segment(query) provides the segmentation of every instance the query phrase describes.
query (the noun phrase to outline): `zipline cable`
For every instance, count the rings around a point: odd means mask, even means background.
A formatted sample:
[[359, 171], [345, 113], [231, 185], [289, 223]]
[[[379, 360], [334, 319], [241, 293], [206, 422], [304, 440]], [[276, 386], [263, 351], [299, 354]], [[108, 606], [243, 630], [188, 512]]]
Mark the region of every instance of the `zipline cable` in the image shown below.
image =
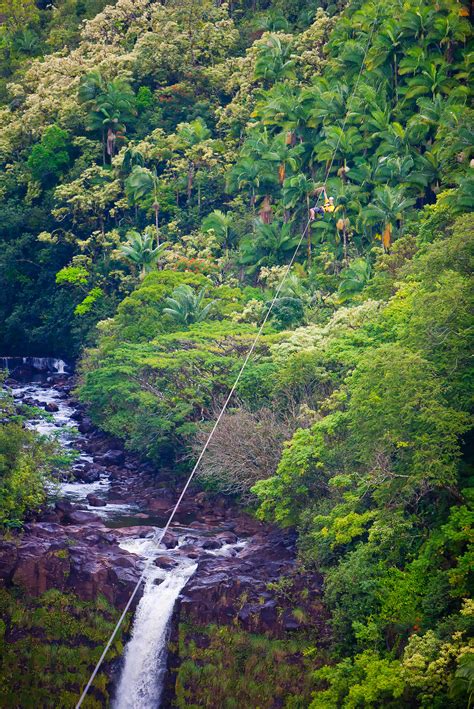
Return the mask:
[[[293, 265], [308, 230], [311, 220], [308, 220], [285, 271], [256, 335], [233, 384], [218, 416], [208, 436], [196, 462], [168, 519], [162, 530], [151, 539], [159, 546], [167, 532], [186, 493], [198, 469], [203, 457], [228, 406], [259, 340], [270, 315]], [[148, 559], [121, 615], [118, 620], [112, 633], [83, 691], [75, 709], [80, 709], [85, 698], [122, 624], [145, 577], [152, 560]], [[360, 80], [378, 16], [378, 11], [374, 20], [365, 51], [358, 77], [355, 84], [354, 89], [348, 101], [346, 115], [342, 127], [343, 131], [347, 121], [350, 105], [357, 89]], [[324, 182], [324, 188], [326, 187], [330, 170], [334, 162], [335, 156], [340, 144], [342, 132], [335, 148]], [[316, 207], [321, 196], [321, 192], [317, 197]]]
[[[221, 410], [209, 434], [198, 458], [174, 507], [168, 520], [162, 530], [152, 540], [158, 547], [166, 534], [184, 496], [198, 468], [220, 422], [236, 389], [249, 360], [253, 353], [275, 304], [290, 270], [293, 265], [310, 223], [309, 219], [301, 235], [290, 262], [280, 283], [256, 335]], [[80, 708], [98, 672], [131, 605], [152, 561], [150, 558], [146, 563], [142, 572], [126, 605], [103, 651], [77, 704], [76, 709]]]

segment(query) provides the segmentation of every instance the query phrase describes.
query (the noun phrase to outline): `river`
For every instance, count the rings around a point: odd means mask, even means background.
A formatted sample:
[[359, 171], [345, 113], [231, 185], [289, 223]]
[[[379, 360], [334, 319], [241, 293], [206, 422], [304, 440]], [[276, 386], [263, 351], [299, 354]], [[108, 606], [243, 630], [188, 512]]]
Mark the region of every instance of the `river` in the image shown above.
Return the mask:
[[[138, 556], [148, 563], [143, 592], [135, 612], [132, 632], [125, 649], [121, 673], [115, 692], [114, 709], [150, 709], [159, 707], [166, 670], [168, 639], [172, 614], [178, 596], [197, 568], [196, 547], [207, 557], [236, 557], [245, 546], [245, 542], [238, 540], [228, 543], [216, 544], [218, 548], [202, 550], [202, 545], [209, 536], [208, 532], [180, 524], [174, 525], [173, 532], [176, 538], [174, 548], [156, 547], [152, 539], [160, 529], [156, 524], [156, 517], [140, 511], [139, 501], [115, 501], [110, 475], [105, 468], [94, 482], [81, 482], [76, 478], [59, 482], [59, 491], [51, 489], [51, 494], [80, 504], [81, 508], [99, 515], [107, 526], [118, 532], [123, 528], [132, 527], [140, 522], [140, 536], [128, 535], [120, 542], [121, 548]], [[44, 435], [57, 437], [65, 448], [78, 448], [79, 452], [73, 467], [75, 474], [94, 463], [94, 457], [83, 450], [87, 435], [77, 433], [77, 405], [56, 383], [55, 370], [58, 374], [64, 372], [64, 363], [54, 366], [61, 360], [51, 360], [45, 367], [39, 359], [38, 373], [32, 380], [12, 384], [12, 392], [17, 403], [33, 404], [40, 408], [49, 408], [47, 419], [39, 415], [29, 420], [27, 425]], [[144, 525], [149, 527], [149, 534], [143, 532]]]

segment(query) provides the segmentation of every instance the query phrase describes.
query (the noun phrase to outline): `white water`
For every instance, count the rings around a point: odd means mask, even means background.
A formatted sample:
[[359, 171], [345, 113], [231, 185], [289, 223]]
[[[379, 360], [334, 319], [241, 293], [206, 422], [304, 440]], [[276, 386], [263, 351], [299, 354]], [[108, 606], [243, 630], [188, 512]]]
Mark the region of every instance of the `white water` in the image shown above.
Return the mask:
[[14, 370], [21, 360], [22, 364], [30, 364], [33, 368], [39, 372], [48, 372], [61, 374], [65, 374], [66, 363], [61, 359], [49, 357], [0, 357], [0, 368], [10, 371], [12, 369]]
[[[168, 572], [150, 564], [148, 570], [143, 595], [138, 605], [135, 615], [132, 636], [126, 647], [123, 669], [114, 704], [114, 709], [155, 709], [159, 706], [166, 666], [169, 626], [175, 603], [181, 590], [197, 568], [196, 562], [186, 558], [181, 558], [178, 566]], [[147, 559], [157, 556], [156, 546], [148, 539], [135, 539], [122, 543], [122, 547]]]
[[[148, 560], [164, 554], [178, 561], [178, 565], [170, 570], [159, 569], [152, 564], [148, 567], [144, 591], [135, 614], [132, 635], [126, 647], [123, 668], [112, 709], [158, 709], [160, 702], [166, 670], [167, 648], [171, 618], [175, 604], [180, 592], [197, 568], [196, 562], [180, 554], [179, 547], [188, 542], [188, 535], [184, 534], [179, 538], [178, 547], [173, 550], [157, 549], [152, 538], [144, 539], [132, 539], [120, 544], [121, 547]], [[213, 556], [227, 557], [235, 555], [245, 547], [245, 542], [240, 541], [234, 544], [225, 544], [221, 549], [206, 552]]]
[[[147, 569], [143, 594], [135, 612], [132, 634], [125, 651], [123, 668], [112, 709], [159, 709], [166, 669], [167, 647], [171, 619], [176, 601], [182, 589], [198, 567], [196, 561], [186, 557], [179, 548], [189, 542], [189, 536], [194, 537], [200, 533], [193, 529], [180, 528], [181, 535], [176, 550], [157, 548], [153, 538], [157, 528], [150, 527], [150, 536], [146, 538], [128, 538], [120, 544], [122, 548], [138, 555], [147, 562], [161, 555], [173, 558], [178, 564], [171, 570], [163, 570], [151, 563]], [[74, 436], [70, 430], [74, 408], [65, 402], [54, 388], [34, 383], [13, 387], [12, 392], [18, 401], [22, 394], [44, 403], [56, 403], [59, 410], [52, 413], [50, 421], [40, 418], [30, 420], [27, 425], [45, 435], [55, 435], [66, 448], [74, 445]], [[132, 505], [107, 503], [107, 507], [93, 508], [87, 504], [86, 496], [90, 493], [105, 493], [111, 484], [106, 476], [94, 483], [64, 482], [59, 485], [62, 496], [75, 502], [79, 502], [106, 520], [111, 519], [118, 513], [122, 516], [133, 515], [136, 511]], [[206, 553], [215, 556], [235, 556], [246, 544], [241, 541]], [[81, 453], [76, 463], [91, 461], [91, 456]]]

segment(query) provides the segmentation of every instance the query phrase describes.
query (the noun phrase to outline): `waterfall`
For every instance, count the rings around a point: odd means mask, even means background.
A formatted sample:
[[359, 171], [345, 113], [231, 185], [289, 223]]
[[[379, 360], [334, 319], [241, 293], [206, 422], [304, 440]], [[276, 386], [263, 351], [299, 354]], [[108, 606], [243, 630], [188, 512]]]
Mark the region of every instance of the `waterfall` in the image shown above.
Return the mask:
[[4, 369], [10, 372], [14, 371], [19, 365], [28, 365], [38, 372], [45, 373], [53, 373], [64, 374], [66, 371], [67, 364], [61, 359], [50, 357], [0, 357], [0, 369]]
[[64, 374], [65, 370], [65, 363], [63, 360], [59, 359], [53, 359], [53, 365], [56, 371], [60, 374]]
[[30, 358], [27, 358], [35, 369], [41, 371], [55, 372], [63, 374], [65, 370], [65, 362], [61, 359], [46, 357], [41, 358], [39, 357], [34, 357]]
[[[113, 707], [117, 709], [155, 709], [160, 706], [160, 700], [166, 668], [169, 627], [175, 603], [180, 592], [197, 567], [196, 563], [184, 557], [178, 562], [178, 566], [167, 572], [152, 565], [146, 579], [144, 591], [135, 614], [132, 635], [126, 647], [123, 668]], [[149, 558], [150, 554], [156, 555], [156, 547], [152, 548], [149, 540], [137, 539], [123, 545], [129, 550]]]

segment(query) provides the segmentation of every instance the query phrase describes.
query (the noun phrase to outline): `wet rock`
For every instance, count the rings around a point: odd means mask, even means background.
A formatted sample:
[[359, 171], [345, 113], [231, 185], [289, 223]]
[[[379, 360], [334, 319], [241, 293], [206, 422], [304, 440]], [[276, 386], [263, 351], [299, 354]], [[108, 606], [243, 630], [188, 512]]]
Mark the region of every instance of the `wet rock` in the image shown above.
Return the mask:
[[164, 569], [169, 569], [173, 568], [177, 565], [177, 561], [171, 557], [165, 556], [160, 556], [155, 559], [153, 563], [157, 566]]
[[231, 532], [221, 532], [217, 534], [215, 538], [222, 541], [225, 544], [233, 544], [237, 543], [238, 539], [237, 535]]
[[173, 533], [174, 532], [167, 531], [161, 543], [168, 549], [172, 549], [178, 547], [179, 537], [178, 535]]
[[106, 466], [111, 465], [119, 466], [123, 464], [125, 460], [125, 453], [121, 450], [109, 450], [98, 458], [98, 460], [101, 464]]
[[169, 510], [171, 506], [169, 499], [158, 498], [154, 498], [149, 500], [147, 506], [150, 511], [157, 512], [165, 512]]
[[66, 514], [74, 510], [74, 505], [69, 500], [65, 499], [62, 499], [55, 502], [55, 509], [60, 513]]
[[209, 530], [210, 528], [208, 524], [201, 522], [197, 521], [193, 521], [193, 522], [189, 524], [189, 527], [193, 529], [210, 531]]
[[94, 507], [103, 507], [107, 505], [106, 501], [93, 494], [87, 494], [87, 499], [90, 505]]
[[120, 538], [127, 538], [132, 537], [145, 538], [154, 536], [154, 531], [151, 527], [143, 525], [134, 525], [136, 526], [125, 527], [114, 529], [114, 533]]
[[0, 540], [0, 580], [5, 582], [11, 578], [18, 558], [18, 552], [16, 544], [13, 542]]
[[87, 434], [93, 430], [93, 426], [92, 422], [89, 418], [85, 417], [83, 417], [78, 427], [79, 432], [83, 434]]
[[101, 477], [101, 469], [93, 467], [85, 466], [73, 471], [76, 479], [81, 481], [85, 483], [89, 483], [98, 482]]
[[233, 523], [232, 530], [239, 536], [249, 536], [254, 535], [262, 531], [264, 527], [260, 522], [249, 516], [243, 516], [236, 519]]
[[221, 548], [223, 546], [223, 542], [221, 540], [217, 539], [207, 539], [209, 540], [204, 541], [202, 545], [202, 548], [208, 550], [213, 550]]
[[59, 407], [56, 403], [52, 402], [48, 402], [45, 406], [45, 411], [53, 413], [53, 412], [57, 412], [59, 411]]
[[100, 517], [92, 513], [84, 511], [78, 510], [70, 512], [66, 515], [65, 520], [66, 524], [87, 525], [98, 525], [102, 526], [103, 523]]
[[46, 545], [39, 540], [35, 542], [33, 540], [22, 546], [11, 580], [13, 584], [24, 588], [34, 595], [39, 595], [53, 586], [64, 592], [70, 571], [70, 561], [68, 552], [62, 554], [58, 551], [48, 549]]
[[191, 559], [197, 559], [203, 554], [200, 548], [195, 546], [189, 545], [184, 545], [179, 548], [179, 550], [181, 553]]

